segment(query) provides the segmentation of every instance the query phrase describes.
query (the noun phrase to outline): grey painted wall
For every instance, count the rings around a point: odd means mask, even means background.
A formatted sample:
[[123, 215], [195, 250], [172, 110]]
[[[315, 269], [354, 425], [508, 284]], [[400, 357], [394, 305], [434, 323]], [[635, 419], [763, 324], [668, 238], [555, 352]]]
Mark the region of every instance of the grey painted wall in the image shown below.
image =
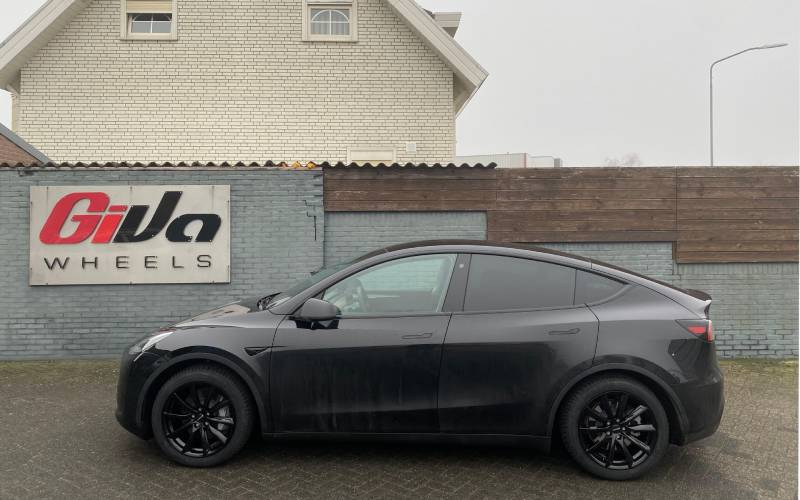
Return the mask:
[[486, 214], [481, 212], [330, 212], [325, 214], [325, 260], [328, 265], [348, 260], [368, 252], [385, 246], [412, 241], [439, 239], [469, 239], [484, 240], [486, 236]]
[[[342, 261], [383, 246], [415, 240], [452, 238], [486, 239], [486, 216], [483, 212], [373, 213], [322, 213], [322, 172], [266, 169], [166, 170], [76, 170], [69, 171], [39, 170], [25, 177], [12, 170], [0, 170], [0, 359], [116, 356], [133, 340], [148, 331], [233, 300], [287, 285], [324, 265]], [[95, 185], [128, 184], [230, 184], [232, 196], [232, 284], [207, 285], [173, 285], [28, 287], [28, 201], [30, 185]], [[546, 246], [616, 264], [686, 288], [707, 290], [715, 299], [712, 311], [720, 356], [796, 357], [798, 353], [798, 264], [676, 264], [672, 259], [672, 243], [571, 243]]]
[[[323, 254], [322, 180], [320, 171], [238, 170], [229, 169], [184, 171], [86, 170], [65, 171], [41, 170], [30, 176], [21, 176], [14, 170], [0, 170], [0, 325], [0, 359], [60, 357], [93, 357], [120, 354], [123, 348], [148, 331], [239, 298], [286, 286], [322, 266]], [[187, 285], [137, 285], [38, 287], [28, 287], [28, 205], [30, 185], [98, 185], [129, 184], [231, 184], [231, 284]]]

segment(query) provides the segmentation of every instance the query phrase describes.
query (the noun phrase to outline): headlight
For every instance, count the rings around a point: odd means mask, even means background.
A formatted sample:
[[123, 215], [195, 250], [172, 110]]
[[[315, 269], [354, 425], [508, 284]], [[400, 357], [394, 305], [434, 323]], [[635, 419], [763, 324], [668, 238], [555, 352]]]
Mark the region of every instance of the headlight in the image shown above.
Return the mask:
[[174, 333], [174, 330], [169, 331], [159, 332], [152, 336], [144, 338], [132, 346], [129, 350], [129, 354], [132, 355], [141, 354], [139, 353], [145, 352], [152, 347], [165, 338]]

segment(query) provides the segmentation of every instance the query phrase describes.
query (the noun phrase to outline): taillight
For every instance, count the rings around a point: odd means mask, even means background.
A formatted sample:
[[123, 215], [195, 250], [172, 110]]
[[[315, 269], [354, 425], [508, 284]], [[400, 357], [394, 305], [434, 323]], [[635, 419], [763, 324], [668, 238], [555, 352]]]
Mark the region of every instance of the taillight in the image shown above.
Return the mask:
[[713, 342], [714, 338], [712, 326], [712, 322], [709, 320], [678, 320], [677, 322], [690, 333], [709, 342]]

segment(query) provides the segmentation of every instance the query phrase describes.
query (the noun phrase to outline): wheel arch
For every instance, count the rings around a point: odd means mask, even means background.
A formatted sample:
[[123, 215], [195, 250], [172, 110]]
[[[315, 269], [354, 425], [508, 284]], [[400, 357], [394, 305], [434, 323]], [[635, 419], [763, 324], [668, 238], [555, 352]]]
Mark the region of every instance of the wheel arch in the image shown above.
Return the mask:
[[551, 439], [560, 434], [555, 431], [557, 419], [567, 395], [573, 391], [577, 386], [591, 379], [614, 374], [627, 376], [642, 383], [656, 395], [666, 411], [670, 427], [670, 443], [682, 445], [686, 440], [687, 426], [687, 419], [685, 411], [676, 394], [665, 382], [646, 370], [637, 366], [615, 363], [604, 365], [596, 366], [576, 376], [559, 392], [551, 408], [549, 417], [547, 430]]
[[258, 416], [256, 420], [259, 433], [269, 432], [270, 426], [269, 414], [265, 402], [265, 398], [262, 392], [258, 388], [252, 376], [243, 368], [233, 361], [222, 355], [211, 352], [194, 352], [175, 357], [155, 371], [148, 379], [140, 393], [136, 416], [140, 428], [144, 429], [147, 436], [153, 435], [149, 417], [157, 392], [164, 382], [176, 373], [191, 366], [206, 365], [221, 367], [231, 372], [244, 384], [254, 402]]

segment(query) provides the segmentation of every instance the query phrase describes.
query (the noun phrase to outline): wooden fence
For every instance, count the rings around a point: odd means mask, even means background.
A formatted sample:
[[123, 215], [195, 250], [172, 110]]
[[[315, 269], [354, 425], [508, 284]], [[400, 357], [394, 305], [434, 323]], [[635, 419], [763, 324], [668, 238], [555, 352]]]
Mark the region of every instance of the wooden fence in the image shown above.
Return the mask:
[[683, 168], [587, 168], [519, 169], [403, 167], [375, 168], [325, 168], [325, 210], [331, 211], [487, 211], [488, 238], [495, 241], [523, 243], [578, 242], [673, 242], [677, 262], [792, 262], [798, 260], [798, 168], [792, 167]]

